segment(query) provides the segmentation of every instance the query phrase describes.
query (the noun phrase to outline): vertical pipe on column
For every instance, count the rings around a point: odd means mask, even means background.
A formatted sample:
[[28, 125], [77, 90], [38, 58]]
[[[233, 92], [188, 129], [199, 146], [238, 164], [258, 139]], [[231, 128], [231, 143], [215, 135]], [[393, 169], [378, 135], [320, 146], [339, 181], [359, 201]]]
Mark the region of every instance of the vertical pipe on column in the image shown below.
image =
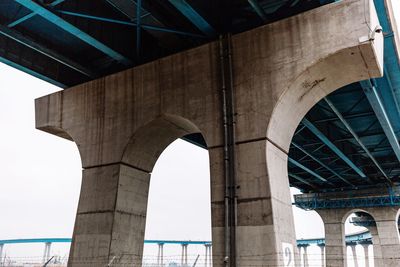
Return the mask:
[[225, 253], [224, 262], [226, 267], [236, 267], [236, 235], [237, 213], [236, 188], [236, 178], [235, 149], [235, 136], [234, 103], [233, 80], [232, 55], [231, 40], [230, 33], [225, 36], [220, 36], [219, 45], [221, 76], [221, 89], [222, 107], [223, 121], [224, 143], [224, 164], [225, 186]]

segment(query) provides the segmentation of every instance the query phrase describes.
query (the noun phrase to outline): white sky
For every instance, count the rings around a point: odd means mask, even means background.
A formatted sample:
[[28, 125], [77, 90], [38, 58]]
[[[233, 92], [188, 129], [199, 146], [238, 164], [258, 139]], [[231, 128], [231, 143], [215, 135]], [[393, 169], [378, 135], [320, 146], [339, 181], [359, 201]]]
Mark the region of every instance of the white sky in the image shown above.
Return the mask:
[[[0, 164], [1, 168], [0, 175], [0, 239], [52, 237], [71, 237], [79, 195], [81, 179], [81, 166], [79, 154], [74, 143], [36, 130], [34, 126], [34, 99], [59, 90], [58, 88], [4, 65], [0, 63]], [[158, 161], [152, 175], [146, 231], [146, 239], [160, 239], [211, 240], [211, 220], [210, 216], [208, 155], [207, 151], [180, 140], [177, 140], [166, 149]], [[294, 208], [297, 238], [322, 237], [324, 233], [321, 218], [314, 212], [308, 212]], [[11, 257], [31, 257], [42, 258], [44, 244], [33, 245], [10, 245], [5, 247], [5, 253]], [[68, 253], [68, 245], [57, 244], [52, 246], [52, 252], [62, 256]], [[165, 255], [179, 258], [180, 247], [165, 246]], [[148, 245], [145, 249], [145, 255], [157, 255], [157, 247]], [[203, 256], [204, 247], [191, 247], [188, 253], [194, 255], [198, 253]], [[311, 248], [311, 257], [312, 261], [318, 261], [319, 248]], [[394, 0], [393, 4], [398, 16], [400, 13], [400, 0]], [[347, 231], [355, 231], [360, 229], [346, 227]]]

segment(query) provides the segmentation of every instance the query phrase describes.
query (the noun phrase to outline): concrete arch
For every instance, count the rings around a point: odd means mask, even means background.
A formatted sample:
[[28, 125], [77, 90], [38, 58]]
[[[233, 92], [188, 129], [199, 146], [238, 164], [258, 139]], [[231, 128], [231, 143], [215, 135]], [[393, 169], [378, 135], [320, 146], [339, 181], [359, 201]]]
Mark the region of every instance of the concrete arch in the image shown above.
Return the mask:
[[200, 129], [190, 121], [180, 116], [174, 115], [166, 114], [161, 116], [146, 124], [135, 131], [123, 152], [121, 162], [150, 173], [152, 170], [158, 158], [165, 148], [175, 140], [189, 134], [197, 133], [201, 133]]
[[[363, 224], [363, 217], [365, 218], [367, 216], [372, 217], [373, 223], [367, 221], [365, 225], [358, 225], [359, 227], [363, 227], [369, 231], [371, 235], [371, 238], [373, 250], [374, 266], [381, 266], [382, 252], [380, 245], [380, 242], [376, 226], [376, 220], [370, 210], [366, 209], [358, 208], [347, 211], [343, 217], [342, 221], [345, 226], [345, 234], [346, 232], [346, 221], [349, 220], [352, 214], [359, 213], [357, 216], [361, 215], [361, 219], [360, 224]], [[354, 266], [369, 266], [370, 258], [368, 246], [371, 244], [355, 242], [349, 245], [346, 249], [346, 258], [348, 262], [353, 260]], [[357, 245], [361, 245], [363, 249], [364, 255], [363, 259], [364, 261], [364, 265], [361, 265], [359, 261], [363, 258], [358, 253], [356, 247]], [[352, 259], [349, 255], [349, 248], [352, 252]]]
[[342, 49], [330, 54], [309, 66], [294, 79], [286, 89], [281, 93], [273, 110], [268, 124], [267, 133], [268, 140], [272, 141], [283, 150], [288, 151], [295, 130], [306, 113], [324, 97], [346, 85], [359, 81], [380, 76], [382, 73], [375, 73], [371, 76], [364, 64], [366, 64], [360, 51], [360, 45], [348, 48]]
[[374, 220], [375, 222], [375, 219], [372, 213], [369, 211], [365, 209], [357, 208], [353, 208], [355, 209], [352, 209], [348, 211], [344, 214], [342, 219], [342, 223], [345, 223], [347, 219], [351, 214], [359, 212], [365, 213], [372, 217]]

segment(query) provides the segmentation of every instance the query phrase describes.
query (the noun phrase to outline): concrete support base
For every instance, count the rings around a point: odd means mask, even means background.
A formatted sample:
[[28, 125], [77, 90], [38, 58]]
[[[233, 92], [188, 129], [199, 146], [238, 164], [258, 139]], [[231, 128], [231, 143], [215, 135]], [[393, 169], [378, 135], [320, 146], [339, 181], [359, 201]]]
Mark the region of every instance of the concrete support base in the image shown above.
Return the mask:
[[144, 240], [144, 232], [150, 174], [120, 163], [110, 165], [88, 168], [83, 171], [82, 187], [81, 192], [74, 231], [73, 241], [70, 253], [69, 266], [105, 266], [113, 261], [113, 266], [140, 266]]
[[399, 208], [384, 207], [382, 208], [376, 208], [370, 209], [373, 216], [376, 222], [376, 227], [379, 239], [382, 256], [382, 266], [393, 267], [400, 266], [400, 240], [398, 226], [398, 218]]
[[321, 217], [324, 223], [325, 231], [325, 249], [326, 267], [346, 267], [347, 265], [346, 255], [345, 232], [344, 223], [343, 218], [346, 211], [342, 210], [316, 210]]

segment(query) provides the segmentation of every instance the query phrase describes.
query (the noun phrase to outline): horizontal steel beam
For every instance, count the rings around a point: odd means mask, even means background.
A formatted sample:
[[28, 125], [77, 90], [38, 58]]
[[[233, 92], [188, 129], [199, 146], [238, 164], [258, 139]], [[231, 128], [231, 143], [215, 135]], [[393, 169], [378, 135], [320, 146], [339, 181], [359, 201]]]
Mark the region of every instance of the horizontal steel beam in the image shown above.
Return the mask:
[[264, 23], [265, 22], [268, 20], [268, 16], [267, 15], [261, 6], [258, 2], [257, 0], [248, 0], [248, 2], [253, 9], [256, 13], [261, 19]]
[[343, 116], [330, 100], [326, 96], [324, 99], [325, 101], [346, 128], [351, 134], [357, 142], [359, 145], [365, 152], [375, 165], [390, 184], [392, 183], [392, 182], [380, 165], [375, 158], [364, 144], [357, 134], [352, 128], [349, 123], [345, 120]]
[[0, 57], [0, 62], [1, 62], [9, 66], [19, 70], [23, 72], [27, 73], [37, 78], [45, 81], [57, 86], [61, 88], [67, 88], [67, 85], [61, 83], [48, 77], [30, 69], [14, 62], [7, 59], [3, 57]]
[[291, 177], [296, 180], [311, 187], [315, 189], [317, 189], [317, 187], [312, 184], [311, 183], [307, 181], [303, 178], [295, 174], [289, 172], [288, 174], [290, 178]]
[[58, 62], [84, 75], [88, 77], [93, 78], [98, 76], [93, 72], [87, 68], [80, 65], [80, 64], [73, 61], [60, 54], [37, 43], [29, 38], [22, 35], [15, 31], [4, 26], [0, 25], [0, 34], [17, 42], [25, 46]]
[[95, 48], [112, 58], [121, 63], [125, 65], [131, 65], [133, 64], [130, 59], [127, 58], [114, 50], [81, 30], [70, 23], [64, 20], [50, 11], [44, 7], [30, 0], [14, 0], [14, 1], [36, 13], [38, 15], [69, 33], [82, 41]]
[[[95, 20], [99, 21], [112, 23], [124, 25], [128, 26], [137, 27], [138, 25], [136, 21], [135, 22], [120, 20], [113, 19], [86, 14], [68, 11], [62, 10], [56, 10], [57, 13], [78, 17]], [[199, 38], [205, 38], [205, 36], [193, 33], [163, 27], [144, 24], [141, 24], [140, 27], [146, 30], [163, 32], [176, 34]]]
[[400, 146], [395, 133], [392, 126], [382, 102], [375, 86], [371, 82], [370, 80], [366, 80], [361, 82], [360, 83], [367, 98], [378, 119], [379, 122], [390, 144], [398, 160], [400, 161]]
[[217, 34], [214, 28], [185, 0], [167, 0], [181, 13], [194, 25], [202, 32], [209, 37], [213, 37]]
[[310, 153], [308, 152], [300, 146], [293, 142], [292, 143], [293, 147], [294, 146], [308, 156], [313, 160], [323, 167], [329, 171], [337, 177], [343, 181], [347, 184], [354, 187], [355, 185], [350, 182], [335, 171], [325, 164], [320, 160], [318, 159]]
[[[32, 12], [8, 24], [7, 26], [10, 28], [14, 27], [23, 22], [31, 18], [36, 15], [36, 12]], [[48, 6], [53, 7], [54, 7], [67, 0], [55, 0]]]
[[318, 179], [323, 182], [330, 183], [328, 184], [334, 185], [320, 175], [313, 171], [307, 167], [303, 165], [297, 161], [289, 157], [288, 158], [288, 162], [292, 164], [299, 168], [303, 169], [305, 171]]
[[367, 177], [360, 168], [359, 168], [335, 145], [317, 128], [309, 121], [305, 118], [303, 118], [302, 123], [315, 135], [327, 146], [336, 154], [347, 164], [358, 174], [363, 178]]

